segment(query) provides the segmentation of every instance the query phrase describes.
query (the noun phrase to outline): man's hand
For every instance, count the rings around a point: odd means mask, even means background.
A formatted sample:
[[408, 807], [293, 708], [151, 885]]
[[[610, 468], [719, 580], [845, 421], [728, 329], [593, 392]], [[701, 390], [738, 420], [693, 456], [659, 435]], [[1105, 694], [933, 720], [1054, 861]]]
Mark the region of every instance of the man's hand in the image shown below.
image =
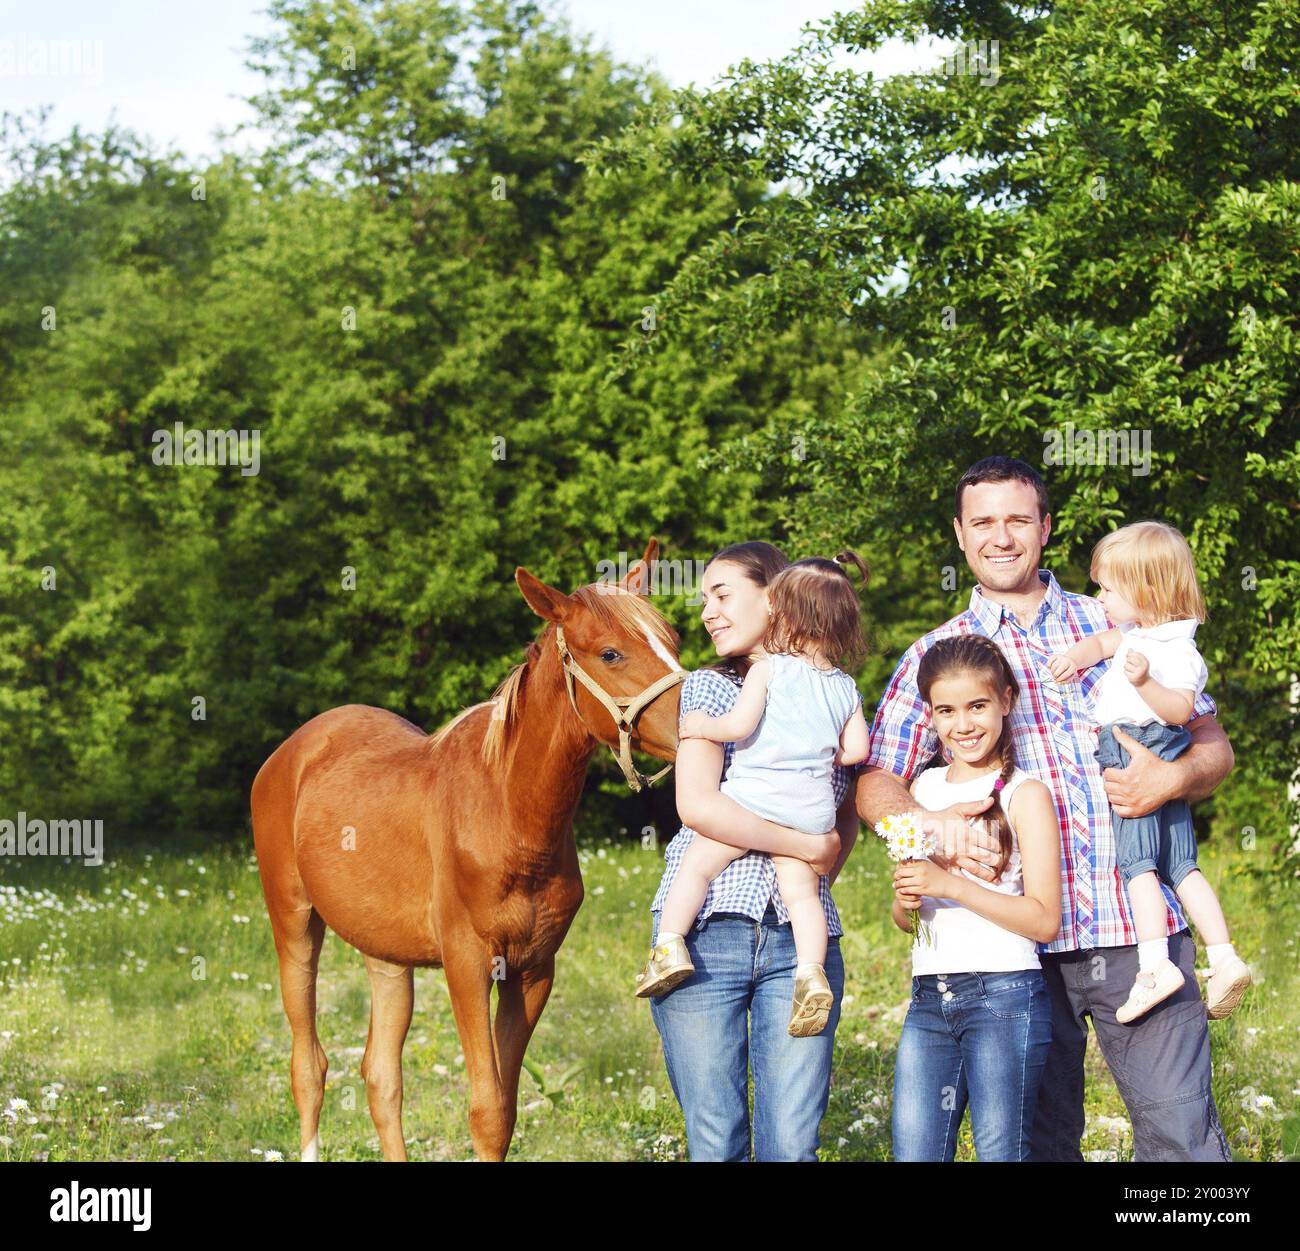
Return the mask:
[[1079, 672], [1075, 665], [1064, 652], [1050, 657], [1047, 663], [1048, 670], [1055, 681], [1061, 684], [1072, 682], [1078, 677]]
[[803, 857], [819, 877], [829, 875], [838, 858], [841, 846], [840, 835], [833, 827], [828, 833], [819, 835], [805, 835], [807, 851]]
[[1130, 754], [1130, 762], [1125, 769], [1108, 768], [1103, 771], [1103, 782], [1108, 799], [1116, 814], [1122, 817], [1141, 817], [1154, 812], [1168, 801], [1178, 797], [1177, 787], [1180, 774], [1173, 762], [1166, 761], [1118, 728], [1112, 727], [1115, 738]]
[[942, 810], [922, 811], [923, 829], [934, 837], [937, 850], [930, 859], [942, 869], [962, 868], [985, 881], [996, 881], [994, 866], [1000, 858], [1000, 842], [984, 822], [971, 820], [988, 809], [993, 801], [990, 796], [982, 800], [954, 805]]
[[1147, 679], [1149, 675], [1149, 663], [1146, 657], [1136, 650], [1130, 649], [1125, 656], [1124, 672], [1129, 681], [1136, 687], [1141, 686]]

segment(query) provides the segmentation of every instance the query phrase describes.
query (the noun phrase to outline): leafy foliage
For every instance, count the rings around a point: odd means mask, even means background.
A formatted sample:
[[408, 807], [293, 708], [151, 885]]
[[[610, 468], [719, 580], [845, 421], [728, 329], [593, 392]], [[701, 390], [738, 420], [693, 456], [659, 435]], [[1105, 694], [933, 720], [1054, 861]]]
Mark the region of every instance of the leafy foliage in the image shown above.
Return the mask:
[[[850, 335], [833, 327], [779, 332], [743, 360], [719, 361], [703, 334], [683, 333], [650, 370], [606, 386], [607, 361], [685, 253], [758, 201], [762, 186], [681, 189], [652, 164], [636, 180], [587, 177], [581, 162], [588, 147], [667, 94], [663, 83], [614, 62], [526, 4], [352, 3], [277, 3], [278, 34], [254, 47], [269, 86], [257, 103], [276, 141], [266, 153], [195, 171], [124, 133], [49, 140], [12, 120], [3, 140], [24, 176], [0, 198], [2, 456], [0, 713], [9, 732], [0, 764], [0, 793], [15, 810], [88, 812], [123, 825], [195, 824], [218, 831], [243, 820], [252, 776], [277, 742], [318, 711], [347, 701], [385, 705], [430, 728], [489, 693], [540, 627], [512, 584], [516, 564], [567, 588], [598, 579], [601, 560], [637, 559], [650, 533], [677, 559], [702, 558], [736, 532], [772, 534], [776, 519], [753, 474], [735, 473], [730, 493], [702, 490], [696, 458], [785, 405], [811, 417], [842, 404]], [[153, 433], [184, 428], [260, 431], [260, 469], [155, 465]], [[692, 610], [681, 595], [668, 605], [681, 625]]]
[[[1300, 338], [1300, 106], [1300, 17], [1288, 0], [1227, 0], [1210, 11], [1187, 0], [1089, 0], [1074, 5], [874, 0], [809, 29], [801, 46], [771, 65], [743, 64], [721, 88], [684, 93], [601, 147], [605, 170], [633, 172], [657, 152], [684, 182], [768, 178], [790, 191], [768, 199], [686, 258], [661, 298], [669, 326], [701, 321], [736, 352], [793, 323], [828, 316], [887, 343], [845, 408], [818, 420], [776, 420], [715, 453], [732, 466], [761, 473], [765, 491], [780, 494], [798, 545], [821, 549], [854, 538], [879, 567], [872, 612], [884, 650], [873, 685], [919, 631], [957, 609], [968, 591], [952, 594], [952, 571], [965, 569], [951, 532], [952, 487], [966, 465], [995, 452], [1045, 466], [1056, 526], [1048, 559], [1068, 586], [1083, 590], [1090, 548], [1107, 529], [1149, 515], [1183, 528], [1194, 549], [1212, 615], [1201, 637], [1236, 745], [1270, 780], [1253, 805], [1260, 827], [1286, 837], [1281, 799], [1295, 765], [1290, 679], [1300, 647]], [[931, 35], [960, 40], [958, 51], [929, 73], [880, 79], [845, 65], [894, 35], [916, 41]], [[670, 341], [628, 342], [618, 372], [633, 372]], [[736, 259], [760, 256], [770, 262], [746, 274]]]

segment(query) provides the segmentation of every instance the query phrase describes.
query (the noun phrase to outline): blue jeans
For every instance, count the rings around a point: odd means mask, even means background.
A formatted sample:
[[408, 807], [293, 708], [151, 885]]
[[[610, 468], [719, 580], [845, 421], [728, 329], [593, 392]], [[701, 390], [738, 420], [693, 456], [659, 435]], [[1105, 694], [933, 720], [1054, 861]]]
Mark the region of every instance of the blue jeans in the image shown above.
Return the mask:
[[[820, 1123], [828, 1103], [834, 1035], [839, 1020], [845, 973], [838, 938], [829, 938], [825, 968], [835, 999], [826, 1028], [818, 1036], [791, 1038], [788, 1027], [797, 958], [790, 924], [779, 925], [771, 903], [761, 924], [737, 914], [714, 913], [686, 934], [686, 944], [697, 972], [665, 996], [651, 998], [652, 1017], [663, 1044], [669, 1079], [685, 1117], [689, 1155], [692, 1161], [745, 1161], [750, 1158], [749, 1071], [753, 1071], [753, 1155], [759, 1161], [816, 1160]], [[660, 916], [655, 912], [652, 942], [657, 938]]]
[[920, 976], [912, 978], [912, 997], [896, 1056], [892, 1121], [893, 1151], [895, 1160], [949, 1162], [954, 1158], [959, 1126], [969, 1101], [976, 1154], [980, 1162], [1027, 1160], [1040, 1081], [1052, 1036], [1052, 1008], [1041, 969]]
[[[1118, 868], [1125, 885], [1141, 873], [1152, 871], [1172, 887], [1177, 888], [1188, 873], [1197, 868], [1197, 843], [1189, 803], [1184, 799], [1173, 799], [1146, 816], [1133, 818], [1120, 816], [1111, 810]], [[1119, 723], [1118, 728], [1165, 760], [1174, 760], [1186, 750], [1191, 742], [1190, 732], [1183, 726], [1153, 722], [1140, 727], [1130, 723]], [[1097, 756], [1101, 768], [1126, 768], [1129, 762], [1129, 752], [1114, 738], [1113, 727], [1105, 725], [1099, 729]]]

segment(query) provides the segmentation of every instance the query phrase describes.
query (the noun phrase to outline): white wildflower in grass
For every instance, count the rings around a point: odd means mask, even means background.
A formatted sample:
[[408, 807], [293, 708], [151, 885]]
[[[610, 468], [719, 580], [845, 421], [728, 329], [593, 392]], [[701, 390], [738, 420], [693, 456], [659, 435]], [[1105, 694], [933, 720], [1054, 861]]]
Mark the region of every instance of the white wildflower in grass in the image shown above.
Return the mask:
[[[935, 849], [932, 837], [924, 831], [919, 813], [915, 811], [889, 814], [873, 828], [884, 841], [890, 858], [897, 863], [926, 859]], [[929, 945], [933, 942], [928, 927], [920, 924], [918, 908], [910, 913], [910, 926], [914, 944], [923, 940]]]

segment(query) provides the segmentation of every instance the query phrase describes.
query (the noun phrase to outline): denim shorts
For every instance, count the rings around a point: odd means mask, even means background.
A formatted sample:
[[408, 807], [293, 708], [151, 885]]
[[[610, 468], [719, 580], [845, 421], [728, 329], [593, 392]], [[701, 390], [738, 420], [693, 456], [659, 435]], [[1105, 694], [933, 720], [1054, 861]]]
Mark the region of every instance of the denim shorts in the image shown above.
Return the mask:
[[[1122, 879], [1126, 884], [1141, 873], [1152, 871], [1175, 889], [1197, 865], [1197, 845], [1190, 807], [1186, 800], [1176, 799], [1142, 818], [1121, 817], [1112, 810], [1112, 825], [1115, 838], [1117, 863]], [[1176, 759], [1191, 744], [1190, 734], [1185, 727], [1155, 722], [1142, 726], [1119, 722], [1118, 728], [1166, 761]], [[1115, 740], [1112, 726], [1102, 726], [1099, 732], [1097, 758], [1102, 768], [1125, 768], [1129, 761], [1129, 753]]]

